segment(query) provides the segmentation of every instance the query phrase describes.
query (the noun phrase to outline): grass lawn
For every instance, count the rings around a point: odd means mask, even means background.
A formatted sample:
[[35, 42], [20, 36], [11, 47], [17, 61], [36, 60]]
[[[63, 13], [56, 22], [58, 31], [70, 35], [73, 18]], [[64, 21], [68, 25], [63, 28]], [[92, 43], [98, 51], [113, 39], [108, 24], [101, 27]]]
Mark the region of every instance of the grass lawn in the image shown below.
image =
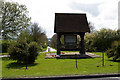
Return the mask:
[[[103, 59], [99, 58], [95, 58], [83, 59], [78, 59], [78, 69], [76, 69], [75, 63], [75, 59], [46, 59], [44, 58], [45, 53], [40, 53], [35, 63], [36, 64], [28, 65], [28, 69], [26, 71], [25, 66], [26, 65], [18, 64], [15, 62], [17, 61], [9, 60], [9, 58], [2, 58], [2, 78], [10, 78], [27, 77], [33, 77], [50, 76], [54, 76], [71, 75], [82, 75], [99, 74], [103, 74], [118, 73], [118, 62], [113, 62], [112, 59], [108, 59], [105, 55], [105, 65], [103, 68], [101, 64], [102, 64], [101, 60]], [[97, 52], [95, 53], [94, 51], [94, 54], [103, 55], [99, 52]]]
[[0, 53], [0, 55], [8, 55], [8, 53]]

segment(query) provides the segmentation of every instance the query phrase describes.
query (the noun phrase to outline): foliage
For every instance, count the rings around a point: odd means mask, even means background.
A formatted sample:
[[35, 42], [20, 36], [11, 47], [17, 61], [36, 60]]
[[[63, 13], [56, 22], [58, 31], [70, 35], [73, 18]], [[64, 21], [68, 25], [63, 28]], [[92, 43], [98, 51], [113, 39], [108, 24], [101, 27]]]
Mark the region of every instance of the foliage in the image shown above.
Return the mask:
[[26, 40], [20, 40], [16, 42], [13, 42], [11, 43], [9, 49], [8, 47], [8, 52], [10, 56], [10, 59], [17, 60], [17, 62], [21, 63], [22, 61], [24, 64], [27, 58], [28, 52], [27, 48], [28, 50], [28, 46], [26, 42], [24, 41]]
[[2, 29], [2, 31], [1, 29], [3, 39], [7, 40], [12, 38], [13, 39], [17, 37], [20, 32], [30, 25], [30, 19], [27, 13], [28, 13], [27, 9], [25, 5], [21, 5], [17, 3], [7, 2], [3, 2], [2, 7], [2, 27], [1, 25]]
[[31, 43], [29, 42], [33, 41], [29, 31], [27, 28], [26, 30], [22, 31], [18, 37], [18, 40], [26, 40], [27, 43]]
[[39, 41], [41, 37], [42, 32], [43, 34], [41, 27], [37, 24], [39, 23], [33, 23], [31, 29], [31, 33], [33, 41], [39, 42]]
[[0, 37], [1, 35], [1, 26], [2, 20], [1, 22], [2, 18], [2, 6], [3, 0], [0, 0]]
[[90, 22], [88, 23], [90, 30], [91, 33], [95, 32], [95, 28], [93, 23], [92, 25], [92, 22]]
[[10, 56], [10, 59], [15, 60], [17, 60], [18, 63], [34, 63], [34, 62], [36, 58], [38, 53], [37, 54], [38, 50], [37, 51], [38, 47], [37, 49], [37, 43], [33, 42], [32, 42], [29, 44], [25, 42], [27, 41], [23, 40], [19, 40], [11, 43], [9, 49], [8, 47], [8, 52]]
[[89, 51], [106, 51], [106, 49], [110, 48], [113, 41], [118, 40], [120, 39], [118, 34], [117, 31], [116, 31], [109, 29], [101, 29], [100, 31], [96, 31], [93, 33], [89, 33], [91, 34], [87, 33], [85, 36], [86, 50]]
[[31, 28], [31, 35], [34, 42], [35, 40], [38, 44], [42, 44], [42, 46], [46, 48], [47, 46], [46, 42], [47, 44], [47, 37], [45, 33], [42, 29], [38, 24], [39, 23], [33, 23], [32, 27]]
[[30, 63], [34, 63], [36, 58], [37, 58], [38, 54], [38, 44], [35, 42], [30, 42], [30, 44], [28, 46], [28, 54], [29, 52], [28, 59], [29, 64]]
[[86, 51], [90, 52], [95, 51], [96, 51], [96, 47], [93, 47], [93, 40], [95, 36], [95, 34], [93, 33], [86, 33], [84, 38], [85, 42], [85, 47]]
[[19, 36], [18, 39], [22, 39], [27, 41], [27, 43], [31, 43], [29, 42], [34, 41], [38, 43], [39, 45], [42, 44], [42, 47], [45, 48], [47, 47], [47, 37], [45, 33], [41, 28], [42, 27], [38, 26], [38, 23], [33, 23], [32, 26], [31, 26], [27, 29], [22, 32]]
[[3, 41], [0, 41], [0, 45], [2, 45], [2, 53], [6, 53], [10, 44], [10, 41], [5, 40], [1, 40]]
[[50, 46], [56, 49], [57, 49], [57, 33], [56, 35], [55, 33], [51, 39]]
[[113, 57], [114, 62], [115, 61], [120, 58], [120, 41], [114, 41], [111, 46], [111, 48], [106, 51], [106, 53], [108, 57], [109, 58]]
[[[85, 45], [86, 51], [92, 52], [95, 51], [105, 51], [109, 48], [111, 47], [112, 42], [114, 42], [116, 40], [120, 40], [120, 31], [117, 31], [109, 29], [103, 29], [105, 28], [101, 29], [100, 31], [96, 31], [93, 29], [94, 30], [90, 33], [86, 33], [84, 38], [85, 42]], [[53, 37], [51, 39], [51, 43], [50, 41], [51, 47], [56, 48], [57, 48], [57, 34], [53, 35]], [[64, 38], [62, 41], [62, 36], [60, 40], [61, 40], [61, 43], [65, 43], [63, 42]], [[80, 40], [80, 37], [77, 37], [78, 41]]]

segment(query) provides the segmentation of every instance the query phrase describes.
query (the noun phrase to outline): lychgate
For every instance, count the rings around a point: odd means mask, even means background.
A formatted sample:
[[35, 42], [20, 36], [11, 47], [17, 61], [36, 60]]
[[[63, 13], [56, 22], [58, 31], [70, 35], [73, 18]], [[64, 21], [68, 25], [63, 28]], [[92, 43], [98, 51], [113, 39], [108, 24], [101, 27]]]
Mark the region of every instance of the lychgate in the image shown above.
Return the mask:
[[[54, 32], [57, 33], [57, 55], [60, 55], [61, 51], [79, 51], [81, 55], [85, 54], [85, 50], [84, 39], [85, 32], [90, 32], [90, 29], [88, 25], [86, 14], [76, 13], [55, 13], [55, 19]], [[61, 39], [62, 37], [63, 41], [61, 43]]]

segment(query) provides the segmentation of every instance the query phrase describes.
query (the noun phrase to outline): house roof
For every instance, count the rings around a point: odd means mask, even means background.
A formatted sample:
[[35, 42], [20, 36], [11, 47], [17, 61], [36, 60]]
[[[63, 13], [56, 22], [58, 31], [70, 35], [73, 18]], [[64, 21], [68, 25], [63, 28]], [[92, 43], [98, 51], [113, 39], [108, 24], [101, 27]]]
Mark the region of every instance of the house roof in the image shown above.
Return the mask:
[[54, 32], [57, 33], [67, 32], [65, 33], [70, 32], [78, 33], [81, 32], [90, 32], [90, 29], [88, 25], [86, 14], [76, 13], [55, 13], [55, 19]]

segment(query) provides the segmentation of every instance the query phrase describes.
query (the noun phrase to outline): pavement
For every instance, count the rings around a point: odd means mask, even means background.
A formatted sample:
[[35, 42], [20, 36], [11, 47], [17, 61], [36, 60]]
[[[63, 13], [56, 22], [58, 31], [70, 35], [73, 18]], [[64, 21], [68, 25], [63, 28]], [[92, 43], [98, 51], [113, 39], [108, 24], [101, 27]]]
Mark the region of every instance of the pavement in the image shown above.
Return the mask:
[[9, 57], [9, 55], [0, 55], [0, 58], [5, 57]]
[[48, 80], [46, 79], [51, 80], [120, 80], [120, 74], [97, 74], [95, 75], [78, 75], [64, 76], [54, 76], [44, 77], [40, 77], [26, 78], [13, 78], [1, 79], [4, 80]]
[[46, 51], [43, 52], [47, 52], [56, 51], [56, 50], [48, 46]]

